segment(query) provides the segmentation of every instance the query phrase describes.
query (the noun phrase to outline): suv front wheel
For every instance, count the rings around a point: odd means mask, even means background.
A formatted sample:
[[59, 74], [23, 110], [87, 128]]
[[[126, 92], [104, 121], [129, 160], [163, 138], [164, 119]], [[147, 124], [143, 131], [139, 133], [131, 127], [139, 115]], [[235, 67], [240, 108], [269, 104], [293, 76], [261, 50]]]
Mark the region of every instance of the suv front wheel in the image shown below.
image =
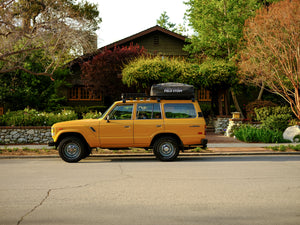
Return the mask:
[[153, 150], [155, 157], [162, 161], [172, 161], [176, 159], [179, 153], [179, 147], [178, 143], [176, 139], [172, 137], [166, 136], [167, 137], [162, 137], [156, 140], [153, 146]]
[[85, 146], [81, 139], [76, 137], [71, 136], [63, 139], [60, 143], [58, 147], [60, 157], [65, 161], [68, 162], [77, 162], [81, 160], [85, 155]]

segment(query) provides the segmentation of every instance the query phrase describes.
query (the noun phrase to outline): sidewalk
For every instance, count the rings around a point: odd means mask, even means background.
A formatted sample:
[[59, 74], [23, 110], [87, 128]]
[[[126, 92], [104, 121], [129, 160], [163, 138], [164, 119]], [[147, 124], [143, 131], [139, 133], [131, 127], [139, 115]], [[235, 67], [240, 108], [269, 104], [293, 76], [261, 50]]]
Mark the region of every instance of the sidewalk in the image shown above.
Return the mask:
[[[180, 152], [180, 156], [200, 156], [223, 155], [248, 155], [271, 154], [300, 154], [300, 151], [292, 152], [288, 151], [284, 152], [275, 151], [265, 148], [271, 146], [276, 146], [294, 144], [292, 143], [285, 144], [263, 143], [248, 143], [242, 142], [231, 137], [227, 137], [222, 135], [219, 135], [212, 133], [207, 134], [208, 143], [206, 151], [196, 152], [189, 152], [191, 151]], [[112, 151], [108, 154], [105, 153], [101, 154], [94, 154], [90, 156], [94, 157], [124, 157], [128, 156], [132, 157], [151, 156], [154, 154], [150, 153], [142, 153], [130, 152], [125, 153], [114, 151]], [[25, 149], [23, 148], [35, 150], [41, 149], [46, 150], [53, 150], [54, 148], [47, 145], [39, 145], [29, 144], [27, 145], [0, 145], [0, 149]], [[0, 154], [0, 158], [30, 157], [59, 157], [58, 153], [50, 154], [36, 154], [32, 150], [32, 154], [20, 155], [10, 155]]]

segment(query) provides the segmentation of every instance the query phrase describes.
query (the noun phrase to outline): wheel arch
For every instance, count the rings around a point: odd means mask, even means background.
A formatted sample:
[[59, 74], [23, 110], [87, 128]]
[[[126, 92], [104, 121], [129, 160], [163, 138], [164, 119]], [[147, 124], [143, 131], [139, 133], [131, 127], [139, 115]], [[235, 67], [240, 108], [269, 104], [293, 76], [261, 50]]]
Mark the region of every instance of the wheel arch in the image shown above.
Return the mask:
[[179, 148], [182, 150], [183, 150], [183, 146], [184, 147], [182, 142], [178, 135], [177, 135], [173, 133], [159, 133], [161, 134], [157, 134], [156, 137], [155, 135], [151, 142], [150, 147], [154, 147], [153, 146], [157, 139], [158, 140], [159, 138], [166, 137], [172, 137], [176, 139], [178, 143]]
[[90, 148], [89, 144], [87, 142], [83, 136], [84, 135], [79, 134], [81, 133], [71, 132], [65, 132], [67, 133], [63, 133], [60, 135], [55, 143], [55, 146], [58, 147], [58, 146], [63, 139], [67, 137], [72, 137], [70, 136], [80, 138], [86, 146], [88, 148]]

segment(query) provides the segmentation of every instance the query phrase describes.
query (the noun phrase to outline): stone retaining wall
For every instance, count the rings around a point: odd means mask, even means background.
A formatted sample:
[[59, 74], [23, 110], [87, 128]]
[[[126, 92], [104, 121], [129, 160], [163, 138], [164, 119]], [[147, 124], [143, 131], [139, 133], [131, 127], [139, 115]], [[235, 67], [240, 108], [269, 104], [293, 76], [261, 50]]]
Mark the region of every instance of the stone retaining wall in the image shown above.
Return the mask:
[[228, 126], [229, 122], [229, 121], [231, 117], [225, 116], [219, 116], [214, 120], [213, 125], [215, 128], [215, 133], [220, 134], [225, 132]]
[[52, 141], [51, 132], [51, 127], [47, 126], [43, 126], [39, 127], [35, 126], [29, 127], [17, 127], [19, 126], [12, 127], [8, 126], [10, 127], [0, 127], [0, 144], [46, 144], [50, 141]]

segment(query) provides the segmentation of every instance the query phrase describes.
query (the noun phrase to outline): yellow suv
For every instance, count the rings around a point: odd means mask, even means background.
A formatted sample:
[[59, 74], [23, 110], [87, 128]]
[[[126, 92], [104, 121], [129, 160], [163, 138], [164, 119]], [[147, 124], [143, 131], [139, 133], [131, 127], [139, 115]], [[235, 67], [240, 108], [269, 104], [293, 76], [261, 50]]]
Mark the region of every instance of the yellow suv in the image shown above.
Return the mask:
[[[179, 151], [187, 147], [198, 145], [206, 147], [207, 143], [207, 139], [205, 139], [205, 131], [206, 125], [198, 102], [192, 99], [183, 99], [182, 94], [175, 93], [174, 95], [168, 94], [160, 97], [152, 95], [150, 99], [130, 100], [124, 99], [116, 102], [98, 119], [88, 119], [62, 122], [54, 124], [51, 129], [53, 142], [48, 144], [58, 147], [60, 157], [67, 162], [77, 162], [86, 157], [91, 153], [91, 149], [97, 147], [111, 149], [121, 149], [131, 147], [145, 148], [148, 149], [153, 148], [154, 155], [159, 159], [163, 161], [171, 161], [177, 158]], [[166, 83], [167, 87], [177, 85], [181, 85], [174, 83]], [[175, 97], [179, 99], [171, 99]]]

